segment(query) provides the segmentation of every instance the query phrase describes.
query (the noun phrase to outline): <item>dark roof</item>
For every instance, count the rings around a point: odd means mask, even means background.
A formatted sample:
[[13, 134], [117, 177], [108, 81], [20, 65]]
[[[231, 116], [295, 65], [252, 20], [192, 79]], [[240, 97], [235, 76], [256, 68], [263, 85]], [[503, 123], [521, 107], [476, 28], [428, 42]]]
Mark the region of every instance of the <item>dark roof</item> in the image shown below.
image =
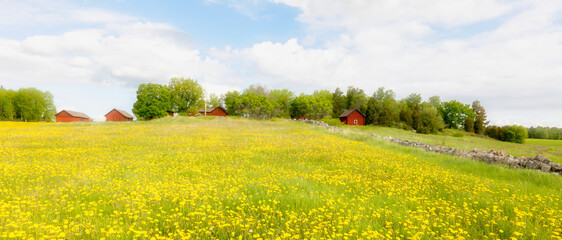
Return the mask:
[[[223, 110], [225, 113], [226, 111], [223, 107], [219, 106], [220, 107], [208, 108], [206, 109], [206, 113], [210, 113], [216, 109], [219, 108]], [[198, 110], [200, 114], [201, 113], [205, 113], [205, 109], [202, 108]]]
[[364, 117], [366, 116], [357, 109], [351, 109], [349, 110], [344, 111], [344, 113], [343, 113], [338, 117], [348, 117], [352, 112], [356, 111], [362, 115]]
[[56, 114], [55, 116], [61, 114], [59, 113], [65, 112], [69, 114], [70, 116], [74, 117], [88, 119], [92, 119], [89, 116], [83, 113], [69, 110], [62, 110], [62, 111]]
[[116, 111], [120, 113], [122, 115], [127, 118], [133, 119], [133, 116], [126, 112], [127, 111], [117, 109], [113, 109], [105, 115], [103, 116], [107, 116], [110, 113], [115, 110]]

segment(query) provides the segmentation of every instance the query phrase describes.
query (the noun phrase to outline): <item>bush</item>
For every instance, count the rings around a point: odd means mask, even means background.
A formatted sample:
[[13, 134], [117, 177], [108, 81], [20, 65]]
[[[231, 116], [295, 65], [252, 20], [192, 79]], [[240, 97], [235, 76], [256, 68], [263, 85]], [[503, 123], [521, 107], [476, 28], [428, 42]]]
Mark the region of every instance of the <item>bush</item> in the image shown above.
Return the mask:
[[440, 114], [437, 109], [431, 108], [423, 108], [420, 115], [421, 121], [421, 126], [418, 130], [418, 132], [423, 133], [436, 133], [444, 128], [444, 123], [442, 118]]
[[507, 126], [502, 127], [496, 126], [488, 126], [485, 131], [485, 135], [498, 140], [503, 141], [518, 143], [524, 143], [524, 139], [528, 138], [528, 133], [526, 128], [521, 126], [515, 125]]
[[331, 126], [341, 127], [346, 125], [342, 122], [341, 122], [339, 118], [331, 118], [327, 117], [322, 119], [323, 122]]
[[525, 139], [528, 137], [528, 133], [526, 127], [516, 125], [506, 126], [506, 141], [510, 142], [519, 143], [524, 143]]
[[455, 137], [462, 137], [465, 135], [461, 132], [455, 132], [455, 134], [454, 132], [452, 136]]

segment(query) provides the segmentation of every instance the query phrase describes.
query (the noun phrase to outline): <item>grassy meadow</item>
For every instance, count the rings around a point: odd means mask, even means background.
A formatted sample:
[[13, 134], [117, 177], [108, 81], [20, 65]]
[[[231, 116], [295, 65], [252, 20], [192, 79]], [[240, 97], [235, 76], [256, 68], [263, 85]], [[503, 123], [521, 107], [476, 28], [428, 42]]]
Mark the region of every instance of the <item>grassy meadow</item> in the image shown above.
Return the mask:
[[515, 170], [404, 147], [351, 132], [337, 133], [300, 123], [283, 121], [256, 121], [231, 118], [224, 119], [173, 117], [148, 122], [48, 124], [30, 123], [0, 123], [0, 239], [562, 239], [562, 177], [528, 170]]
[[543, 139], [526, 139], [526, 144], [533, 145], [541, 146], [554, 147], [558, 147], [562, 148], [562, 140]]
[[463, 131], [446, 129], [444, 134], [418, 134], [413, 132], [395, 128], [376, 126], [364, 126], [358, 127], [346, 126], [345, 129], [354, 132], [373, 133], [382, 136], [389, 136], [402, 139], [424, 142], [428, 144], [459, 148], [466, 150], [470, 150], [474, 149], [503, 151], [514, 156], [535, 156], [539, 154], [547, 157], [554, 162], [562, 163], [562, 140], [525, 139], [525, 144], [520, 144], [500, 141], [483, 136], [471, 135]]

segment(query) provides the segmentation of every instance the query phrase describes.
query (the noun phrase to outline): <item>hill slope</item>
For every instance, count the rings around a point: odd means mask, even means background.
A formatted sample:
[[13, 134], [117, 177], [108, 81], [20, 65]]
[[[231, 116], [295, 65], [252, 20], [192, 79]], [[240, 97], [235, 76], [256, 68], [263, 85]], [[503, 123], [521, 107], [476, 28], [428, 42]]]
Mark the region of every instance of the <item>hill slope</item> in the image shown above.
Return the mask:
[[359, 136], [334, 133], [299, 123], [254, 121], [233, 119], [200, 119], [175, 117], [151, 122], [40, 125], [20, 123], [3, 128], [0, 134], [0, 166], [0, 237], [92, 239], [163, 238], [284, 238], [407, 238], [438, 239], [527, 237], [533, 239], [557, 238], [561, 234], [562, 208], [560, 201], [562, 183], [559, 177], [529, 171], [513, 170], [422, 152]]
[[[420, 141], [428, 144], [435, 145], [458, 148], [466, 150], [478, 149], [488, 151], [488, 150], [503, 151], [514, 156], [535, 156], [539, 154], [547, 157], [554, 162], [562, 163], [562, 141], [555, 140], [547, 141], [542, 140], [528, 139], [526, 144], [519, 144], [506, 142], [502, 142], [497, 140], [481, 136], [472, 136], [462, 131], [446, 130], [445, 134], [438, 135], [428, 134], [419, 134], [409, 131], [393, 128], [377, 126], [364, 126], [360, 127], [343, 127], [350, 131], [357, 132], [372, 133], [383, 136], [389, 136], [406, 140]], [[454, 137], [455, 133], [462, 137]]]

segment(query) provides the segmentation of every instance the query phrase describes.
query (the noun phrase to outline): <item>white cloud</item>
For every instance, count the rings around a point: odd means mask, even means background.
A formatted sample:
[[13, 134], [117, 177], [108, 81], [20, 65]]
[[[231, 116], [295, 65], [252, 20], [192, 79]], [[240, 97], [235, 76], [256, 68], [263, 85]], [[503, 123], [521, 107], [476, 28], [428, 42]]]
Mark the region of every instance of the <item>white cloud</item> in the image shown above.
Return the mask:
[[[33, 83], [81, 83], [99, 86], [125, 86], [128, 90], [142, 82], [167, 82], [170, 77], [180, 76], [198, 79], [209, 93], [223, 93], [230, 89], [241, 89], [252, 83], [261, 83], [270, 88], [288, 88], [297, 92], [352, 86], [363, 88], [369, 94], [381, 86], [395, 90], [400, 98], [415, 91], [426, 97], [438, 94], [444, 100], [456, 99], [468, 103], [478, 98], [487, 109], [492, 122], [511, 122], [530, 125], [535, 123], [537, 118], [546, 125], [561, 125], [562, 109], [556, 105], [561, 102], [562, 80], [562, 29], [559, 14], [562, 10], [562, 2], [545, 0], [475, 0], [459, 1], [437, 0], [409, 0], [387, 1], [382, 0], [332, 1], [310, 0], [269, 0], [273, 2], [296, 7], [302, 11], [298, 18], [304, 25], [305, 37], [288, 39], [282, 42], [265, 41], [243, 49], [233, 49], [227, 46], [201, 46], [191, 37], [171, 25], [151, 22], [104, 9], [79, 9], [69, 5], [39, 1], [16, 2], [0, 10], [0, 26], [19, 26], [84, 24], [59, 34], [47, 34], [28, 36], [21, 40], [0, 38], [0, 79]], [[248, 9], [267, 6], [257, 0], [207, 0], [209, 4], [224, 3], [250, 16], [256, 14]]]
[[[562, 9], [562, 1], [504, 1], [482, 0], [457, 2], [453, 1], [319, 1], [315, 0], [303, 1], [277, 0], [283, 3], [300, 8], [303, 12], [298, 19], [309, 26], [308, 38], [321, 39], [320, 47], [307, 47], [296, 38], [283, 43], [261, 42], [250, 48], [234, 52], [240, 53], [246, 61], [251, 62], [255, 70], [269, 80], [271, 86], [282, 86], [286, 81], [308, 92], [313, 89], [358, 86], [370, 93], [380, 86], [394, 89], [401, 97], [413, 92], [421, 93], [426, 97], [437, 94], [445, 100], [456, 99], [469, 103], [476, 98], [492, 110], [493, 121], [504, 122], [510, 119], [516, 119], [522, 124], [529, 124], [539, 115], [545, 115], [544, 122], [559, 124], [562, 117], [562, 109], [556, 106], [562, 99], [559, 93], [561, 89], [562, 65], [559, 57], [562, 52], [562, 34], [559, 15]], [[475, 31], [467, 36], [440, 36], [456, 30], [462, 31]], [[532, 110], [543, 106], [544, 110], [538, 114]], [[484, 27], [475, 30], [470, 27]], [[493, 19], [498, 23], [487, 22]]]
[[93, 24], [118, 23], [137, 21], [137, 18], [124, 14], [104, 9], [89, 8], [85, 9], [78, 8], [64, 1], [20, 0], [22, 1], [2, 1], [0, 11], [0, 26], [20, 27], [60, 25]]

